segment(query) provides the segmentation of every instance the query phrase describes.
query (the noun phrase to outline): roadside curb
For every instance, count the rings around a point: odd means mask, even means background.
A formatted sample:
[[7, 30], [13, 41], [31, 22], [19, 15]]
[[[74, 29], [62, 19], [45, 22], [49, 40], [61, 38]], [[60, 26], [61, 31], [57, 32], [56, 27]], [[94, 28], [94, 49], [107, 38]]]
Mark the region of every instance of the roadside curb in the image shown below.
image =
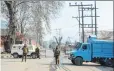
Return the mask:
[[1, 54], [1, 59], [4, 58], [13, 58], [13, 56], [9, 54]]

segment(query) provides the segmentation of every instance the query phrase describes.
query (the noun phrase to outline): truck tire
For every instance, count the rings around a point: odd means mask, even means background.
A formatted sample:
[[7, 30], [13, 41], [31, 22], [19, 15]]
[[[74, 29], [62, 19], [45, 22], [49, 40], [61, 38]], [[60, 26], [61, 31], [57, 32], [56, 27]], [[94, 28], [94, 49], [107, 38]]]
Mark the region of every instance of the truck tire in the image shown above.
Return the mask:
[[102, 65], [100, 66], [105, 66], [105, 62], [104, 61], [100, 61], [98, 62]]
[[19, 56], [18, 53], [13, 53], [13, 57], [16, 58], [20, 57]]
[[73, 60], [70, 61], [74, 64], [75, 64], [75, 61]]
[[35, 53], [34, 53], [30, 55], [32, 56], [31, 57], [34, 59], [38, 58], [37, 57]]
[[113, 66], [113, 61], [108, 59], [106, 62], [106, 66], [114, 67]]
[[75, 57], [75, 64], [79, 66], [81, 66], [83, 63], [83, 59], [81, 57], [77, 57], [76, 59]]

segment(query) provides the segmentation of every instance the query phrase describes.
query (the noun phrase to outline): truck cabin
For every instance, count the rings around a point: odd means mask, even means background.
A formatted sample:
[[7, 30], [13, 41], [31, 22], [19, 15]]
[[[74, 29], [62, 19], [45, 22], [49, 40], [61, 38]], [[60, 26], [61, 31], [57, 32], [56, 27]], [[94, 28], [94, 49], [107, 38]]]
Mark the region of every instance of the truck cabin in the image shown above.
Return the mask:
[[90, 43], [95, 40], [97, 39], [95, 35], [90, 35], [88, 38], [87, 43], [86, 43], [78, 42], [75, 47], [76, 50], [77, 48], [77, 50], [81, 48], [83, 44], [83, 49], [84, 49], [88, 48], [85, 46], [90, 45], [88, 43]]
[[77, 50], [81, 47], [82, 43], [79, 42], [75, 47], [76, 50], [77, 48]]
[[84, 50], [82, 51], [89, 49], [90, 47], [90, 43], [79, 43], [79, 44], [75, 46], [76, 50]]

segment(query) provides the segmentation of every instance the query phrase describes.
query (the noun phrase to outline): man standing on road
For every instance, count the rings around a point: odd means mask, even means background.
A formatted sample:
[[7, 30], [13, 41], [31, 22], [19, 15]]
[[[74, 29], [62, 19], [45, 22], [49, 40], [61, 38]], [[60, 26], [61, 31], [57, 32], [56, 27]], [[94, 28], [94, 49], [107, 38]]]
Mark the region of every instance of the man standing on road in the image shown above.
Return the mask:
[[39, 48], [38, 47], [35, 49], [36, 55], [37, 53], [37, 58], [41, 59], [40, 58]]
[[57, 64], [59, 64], [59, 61], [60, 51], [58, 47], [58, 45], [55, 50], [54, 55], [56, 63]]
[[28, 50], [26, 43], [22, 49], [23, 50], [22, 61], [22, 63], [25, 55], [25, 61], [26, 63], [26, 59], [28, 51]]

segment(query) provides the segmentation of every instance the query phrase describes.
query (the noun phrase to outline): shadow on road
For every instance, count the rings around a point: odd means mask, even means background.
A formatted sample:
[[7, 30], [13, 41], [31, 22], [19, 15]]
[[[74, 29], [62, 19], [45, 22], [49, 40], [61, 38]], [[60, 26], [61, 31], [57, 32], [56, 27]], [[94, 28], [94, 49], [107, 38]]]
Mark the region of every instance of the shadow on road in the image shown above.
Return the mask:
[[50, 63], [50, 67], [49, 71], [56, 71], [57, 69], [57, 65], [56, 65], [54, 60]]
[[66, 65], [77, 66], [71, 63], [63, 63], [61, 64]]
[[[101, 66], [100, 64], [84, 64], [81, 66], [79, 67], [83, 67], [81, 68], [85, 67], [92, 70], [92, 71], [96, 71], [95, 70], [91, 68], [96, 68], [100, 70], [101, 71], [108, 71], [106, 70], [111, 71], [113, 71], [114, 69], [114, 68], [105, 66]], [[78, 66], [71, 63], [62, 63], [65, 67], [65, 65], [68, 66], [74, 66], [72, 67], [76, 66]]]
[[[98, 67], [102, 65], [96, 64], [97, 65], [93, 64], [84, 64], [81, 66], [85, 66], [94, 67]], [[78, 66], [71, 63], [61, 63], [64, 65], [76, 66]], [[107, 66], [103, 66], [101, 67], [105, 67]]]

